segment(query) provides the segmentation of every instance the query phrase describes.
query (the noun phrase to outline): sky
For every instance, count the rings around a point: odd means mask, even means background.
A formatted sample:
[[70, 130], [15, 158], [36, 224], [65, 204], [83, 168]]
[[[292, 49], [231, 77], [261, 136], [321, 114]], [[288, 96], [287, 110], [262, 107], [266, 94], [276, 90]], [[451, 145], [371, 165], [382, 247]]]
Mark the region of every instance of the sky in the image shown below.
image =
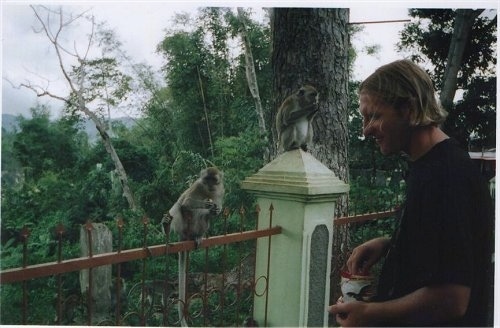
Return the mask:
[[[14, 88], [9, 81], [16, 85], [27, 80], [35, 81], [42, 77], [50, 80], [50, 89], [55, 90], [62, 90], [62, 79], [49, 44], [43, 35], [34, 33], [32, 28], [36, 23], [33, 12], [29, 6], [31, 2], [2, 0], [2, 56], [1, 60], [2, 68], [2, 113], [29, 115], [29, 109], [38, 101], [31, 90]], [[91, 9], [98, 20], [107, 22], [109, 27], [115, 29], [127, 52], [135, 61], [147, 63], [159, 72], [161, 66], [165, 64], [163, 57], [155, 52], [155, 48], [165, 36], [165, 29], [169, 27], [175, 13], [186, 12], [196, 12], [196, 8], [203, 6], [249, 7], [248, 1], [164, 1], [75, 1], [53, 2], [41, 1], [35, 2], [48, 5], [61, 4], [76, 13]], [[408, 8], [417, 7], [440, 7], [444, 8], [465, 7], [478, 7], [497, 8], [497, 1], [477, 1], [473, 2], [461, 1], [424, 1], [414, 2], [401, 0], [397, 1], [329, 1], [253, 1], [251, 7], [299, 6], [304, 7], [350, 7], [350, 22], [366, 22], [408, 19]], [[379, 66], [403, 57], [395, 52], [395, 46], [404, 23], [384, 23], [380, 24], [364, 24], [364, 31], [358, 34], [352, 42], [357, 50], [367, 45], [380, 44], [380, 53], [375, 56], [360, 56], [355, 63], [354, 78], [360, 80], [368, 75]], [[53, 115], [58, 116], [61, 102], [46, 98], [38, 98], [39, 103], [49, 105], [53, 110]], [[126, 113], [114, 113], [115, 116], [129, 115]]]

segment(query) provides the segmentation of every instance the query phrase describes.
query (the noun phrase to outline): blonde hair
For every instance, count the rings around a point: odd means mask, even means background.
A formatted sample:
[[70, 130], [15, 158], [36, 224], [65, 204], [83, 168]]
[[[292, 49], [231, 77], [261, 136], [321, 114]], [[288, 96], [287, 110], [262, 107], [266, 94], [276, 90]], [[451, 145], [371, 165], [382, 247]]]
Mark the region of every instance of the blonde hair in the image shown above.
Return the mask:
[[406, 108], [410, 109], [410, 124], [414, 126], [419, 126], [438, 125], [444, 122], [448, 114], [446, 110], [442, 108], [438, 99], [436, 98], [434, 86], [428, 74], [421, 68], [409, 60], [398, 60], [380, 67], [362, 82], [359, 88], [359, 93], [366, 93], [387, 104], [398, 110], [402, 110]]

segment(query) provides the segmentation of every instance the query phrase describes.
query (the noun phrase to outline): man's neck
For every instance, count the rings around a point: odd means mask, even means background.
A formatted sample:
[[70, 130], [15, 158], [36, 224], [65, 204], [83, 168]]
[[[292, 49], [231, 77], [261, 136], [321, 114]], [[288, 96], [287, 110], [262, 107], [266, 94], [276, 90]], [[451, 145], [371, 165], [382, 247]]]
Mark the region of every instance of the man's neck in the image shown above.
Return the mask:
[[415, 127], [412, 132], [409, 150], [408, 153], [410, 161], [415, 161], [421, 157], [434, 147], [437, 144], [444, 140], [449, 138], [439, 127], [435, 126], [427, 126], [423, 127]]

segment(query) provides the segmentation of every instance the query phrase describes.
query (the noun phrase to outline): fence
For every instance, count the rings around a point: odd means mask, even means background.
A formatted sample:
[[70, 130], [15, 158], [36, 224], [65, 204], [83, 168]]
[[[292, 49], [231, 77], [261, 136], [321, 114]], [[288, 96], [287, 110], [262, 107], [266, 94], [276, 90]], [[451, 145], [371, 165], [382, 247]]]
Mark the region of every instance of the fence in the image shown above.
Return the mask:
[[[240, 210], [240, 221], [238, 231], [208, 238], [202, 241], [200, 249], [196, 250], [193, 242], [175, 242], [149, 246], [145, 242], [142, 247], [122, 250], [122, 237], [125, 226], [123, 219], [118, 219], [116, 223], [118, 230], [116, 251], [102, 254], [93, 254], [91, 248], [87, 257], [63, 260], [62, 253], [65, 228], [60, 225], [56, 227], [57, 243], [57, 261], [50, 263], [28, 265], [29, 253], [29, 229], [23, 229], [20, 234], [23, 245], [22, 267], [0, 271], [0, 281], [1, 285], [21, 283], [22, 299], [20, 310], [21, 324], [58, 324], [119, 325], [161, 325], [170, 326], [179, 324], [177, 309], [181, 302], [177, 297], [177, 278], [175, 274], [169, 277], [154, 275], [147, 267], [154, 258], [164, 261], [166, 266], [173, 266], [170, 271], [176, 271], [176, 259], [171, 255], [181, 251], [203, 253], [203, 266], [208, 267], [209, 248], [222, 247], [221, 268], [226, 267], [229, 245], [236, 244], [237, 257], [240, 261], [235, 267], [218, 273], [202, 272], [189, 272], [188, 277], [190, 297], [186, 305], [189, 324], [202, 326], [215, 325], [241, 326], [252, 317], [251, 312], [253, 297], [266, 297], [267, 288], [263, 291], [255, 291], [256, 281], [262, 280], [267, 281], [268, 277], [263, 276], [255, 277], [253, 270], [255, 266], [254, 246], [247, 243], [281, 233], [281, 227], [272, 227], [243, 231], [245, 215]], [[88, 291], [92, 289], [92, 277], [87, 291], [79, 296], [76, 292], [66, 296], [63, 290], [64, 274], [89, 269], [91, 278], [93, 269], [104, 265], [114, 265], [115, 278], [111, 298], [111, 314], [105, 318], [94, 319], [95, 310]], [[334, 225], [338, 227], [345, 227], [354, 241], [348, 241], [355, 244], [372, 237], [371, 233], [380, 233], [381, 227], [389, 230], [397, 210], [393, 210], [335, 218]], [[30, 280], [44, 277], [55, 277], [55, 319], [47, 322], [30, 322]], [[128, 288], [123, 285], [127, 279], [122, 276], [122, 265], [132, 261], [141, 261], [141, 279]], [[147, 240], [148, 228], [151, 223], [145, 217], [141, 223], [143, 231], [143, 240]], [[88, 238], [92, 236], [93, 225], [89, 221], [85, 226]], [[342, 263], [334, 260], [333, 272], [339, 272]], [[224, 215], [225, 227], [229, 216], [227, 210]]]
[[[224, 211], [222, 223], [217, 223], [222, 234], [204, 239], [196, 251], [194, 242], [172, 242], [167, 238], [150, 246], [149, 236], [153, 230], [158, 236], [158, 225], [151, 225], [147, 217], [128, 228], [141, 230], [142, 247], [123, 249], [122, 238], [126, 230], [123, 220], [116, 220], [115, 250], [97, 254], [90, 245], [84, 258], [62, 259], [64, 227], [60, 226], [56, 229], [58, 255], [55, 262], [29, 265], [28, 251], [29, 231], [25, 229], [20, 233], [23, 247], [22, 267], [0, 271], [1, 292], [12, 283], [21, 283], [19, 301], [19, 318], [2, 324], [20, 323], [39, 324], [137, 325], [172, 326], [179, 324], [177, 310], [180, 306], [190, 326], [227, 326], [254, 325], [254, 317], [262, 326], [325, 326], [329, 320], [325, 310], [331, 299], [330, 286], [336, 287], [337, 281], [329, 281], [340, 276], [334, 273], [345, 261], [335, 257], [344, 254], [352, 243], [351, 231], [365, 226], [359, 222], [373, 219], [370, 224], [378, 224], [379, 218], [394, 214], [393, 210], [367, 215], [333, 219], [337, 200], [348, 192], [349, 186], [342, 182], [327, 168], [308, 153], [298, 150], [284, 153], [241, 184], [257, 196], [257, 203], [270, 214], [262, 215], [258, 207], [251, 219], [247, 219], [245, 211], [234, 212]], [[177, 292], [177, 266], [174, 254], [182, 251], [189, 253], [188, 296], [186, 304], [179, 300]], [[107, 295], [105, 289], [102, 297], [96, 297], [93, 286], [103, 282], [101, 278], [96, 278], [98, 269], [113, 265], [115, 281]], [[46, 302], [54, 302], [56, 310], [52, 316], [47, 313], [35, 315], [41, 296], [33, 286], [40, 288], [40, 279], [49, 279], [47, 284], [54, 297], [44, 293]], [[87, 270], [88, 275], [82, 291], [68, 289], [65, 284], [76, 277], [70, 275]], [[89, 222], [83, 227], [82, 238], [92, 245], [94, 225]], [[109, 296], [109, 311], [96, 303]], [[139, 282], [126, 288], [135, 277]], [[336, 240], [346, 247], [337, 249]], [[275, 206], [277, 214], [273, 226], [273, 214]], [[332, 248], [337, 252], [332, 262]], [[361, 234], [361, 239], [367, 239], [369, 235]], [[288, 300], [283, 302], [283, 292]]]
[[[268, 277], [254, 277], [253, 270], [247, 268], [253, 268], [255, 240], [281, 233], [281, 228], [271, 226], [259, 229], [256, 225], [257, 220], [250, 222], [255, 224], [255, 230], [244, 230], [247, 219], [243, 209], [233, 218], [238, 217], [239, 221], [234, 232], [229, 232], [227, 227], [235, 222], [228, 222], [230, 215], [226, 209], [223, 216], [224, 234], [204, 239], [196, 251], [194, 242], [170, 242], [167, 238], [164, 244], [148, 245], [147, 239], [151, 224], [146, 217], [141, 221], [143, 242], [142, 247], [122, 250], [123, 231], [126, 227], [122, 219], [116, 220], [117, 234], [117, 249], [112, 252], [94, 255], [92, 246], [88, 250], [88, 256], [70, 259], [62, 259], [65, 228], [60, 225], [56, 228], [57, 242], [57, 261], [33, 265], [29, 265], [29, 250], [30, 232], [26, 228], [21, 231], [20, 236], [23, 246], [22, 267], [0, 271], [0, 281], [3, 290], [8, 284], [21, 283], [21, 298], [19, 309], [20, 322], [2, 322], [2, 324], [46, 324], [131, 325], [159, 325], [170, 326], [180, 324], [177, 312], [179, 304], [186, 307], [185, 311], [189, 324], [202, 326], [217, 325], [241, 326], [247, 317], [251, 317], [251, 304], [254, 294], [254, 281], [268, 280]], [[93, 276], [98, 267], [113, 265], [115, 278], [110, 297], [110, 314], [103, 317], [95, 307], [95, 301], [90, 292], [93, 288]], [[44, 314], [45, 321], [38, 322], [30, 313], [36, 300], [30, 301], [30, 297], [35, 298], [31, 285], [35, 279], [45, 278], [57, 280], [54, 285], [55, 305], [54, 315]], [[184, 305], [177, 297], [177, 275], [176, 258], [172, 255], [184, 250], [198, 259], [189, 261], [205, 268], [200, 272], [188, 269], [188, 301]], [[84, 292], [80, 294], [74, 290], [69, 294], [65, 294], [63, 286], [66, 275], [86, 269], [89, 271], [88, 286]], [[123, 275], [123, 266], [140, 260], [140, 281], [127, 288], [128, 278]], [[209, 248], [220, 254], [217, 272], [209, 272]], [[94, 226], [90, 221], [84, 226], [88, 240], [92, 239]], [[254, 297], [266, 297], [266, 289]], [[259, 216], [260, 210], [256, 209], [255, 216]], [[230, 260], [229, 256], [238, 258]], [[231, 264], [239, 261], [236, 266]]]

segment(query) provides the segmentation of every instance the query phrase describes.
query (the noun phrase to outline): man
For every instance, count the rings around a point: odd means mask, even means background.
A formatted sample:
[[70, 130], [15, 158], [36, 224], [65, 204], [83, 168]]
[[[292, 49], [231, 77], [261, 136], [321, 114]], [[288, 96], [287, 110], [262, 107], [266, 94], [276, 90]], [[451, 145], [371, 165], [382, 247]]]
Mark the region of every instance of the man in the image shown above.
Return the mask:
[[485, 182], [465, 151], [439, 128], [447, 115], [436, 99], [433, 85], [427, 73], [411, 61], [399, 60], [379, 68], [360, 85], [360, 111], [363, 117], [363, 134], [367, 137], [373, 137], [384, 155], [403, 153], [409, 163], [406, 196], [398, 228], [392, 238], [375, 238], [355, 248], [346, 265], [352, 274], [367, 272], [376, 261], [384, 259], [376, 295], [371, 302], [339, 302], [329, 308], [341, 326], [444, 326], [483, 326], [492, 324], [488, 319], [488, 307], [492, 301], [493, 205]]

